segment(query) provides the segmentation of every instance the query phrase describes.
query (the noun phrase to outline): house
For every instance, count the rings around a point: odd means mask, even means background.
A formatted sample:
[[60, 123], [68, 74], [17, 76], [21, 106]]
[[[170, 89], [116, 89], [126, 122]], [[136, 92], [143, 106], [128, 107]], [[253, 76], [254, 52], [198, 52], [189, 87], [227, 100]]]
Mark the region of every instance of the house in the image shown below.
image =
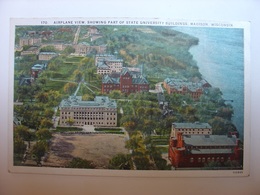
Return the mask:
[[130, 94], [130, 93], [143, 92], [148, 92], [149, 90], [149, 84], [145, 77], [139, 72], [130, 71], [127, 67], [123, 67], [120, 73], [115, 73], [104, 75], [102, 81], [102, 93], [108, 93], [113, 90], [119, 90], [123, 93]]
[[117, 126], [117, 104], [114, 100], [110, 100], [107, 96], [96, 96], [94, 100], [95, 101], [86, 101], [82, 100], [82, 96], [71, 96], [67, 99], [63, 100], [60, 104], [60, 125], [63, 126], [67, 126], [68, 124], [68, 120], [71, 119], [74, 121], [74, 126], [93, 125], [97, 126], [112, 127]]

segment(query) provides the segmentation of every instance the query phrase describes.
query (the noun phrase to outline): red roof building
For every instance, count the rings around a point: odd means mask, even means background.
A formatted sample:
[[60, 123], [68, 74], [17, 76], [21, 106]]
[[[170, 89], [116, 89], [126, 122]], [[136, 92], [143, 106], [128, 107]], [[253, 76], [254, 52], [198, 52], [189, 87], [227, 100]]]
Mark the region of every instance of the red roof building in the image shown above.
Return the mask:
[[139, 72], [130, 71], [128, 68], [123, 68], [121, 72], [122, 73], [115, 73], [108, 75], [104, 75], [104, 76], [102, 80], [102, 93], [108, 93], [113, 90], [119, 90], [123, 93], [130, 94], [130, 93], [143, 92], [148, 92], [149, 90], [149, 84], [145, 77]]
[[170, 140], [168, 154], [169, 160], [171, 161], [172, 165], [175, 169], [182, 168], [199, 168], [204, 167], [208, 165], [212, 162], [216, 162], [219, 167], [226, 166], [226, 163], [231, 162], [236, 162], [238, 167], [235, 168], [240, 168], [241, 164], [242, 154], [242, 150], [239, 145], [239, 139], [234, 135], [184, 135], [180, 132], [178, 132], [176, 137], [171, 137]]

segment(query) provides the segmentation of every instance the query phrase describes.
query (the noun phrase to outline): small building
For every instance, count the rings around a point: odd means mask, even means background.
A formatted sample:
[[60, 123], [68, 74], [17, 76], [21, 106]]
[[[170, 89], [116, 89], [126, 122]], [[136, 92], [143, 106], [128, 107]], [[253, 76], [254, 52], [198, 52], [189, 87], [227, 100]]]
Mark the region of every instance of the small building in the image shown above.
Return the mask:
[[33, 46], [29, 48], [28, 49], [21, 52], [21, 56], [28, 55], [38, 55], [39, 53], [39, 48], [37, 46]]
[[172, 137], [176, 137], [179, 132], [183, 134], [184, 135], [208, 135], [212, 134], [212, 128], [208, 123], [204, 123], [196, 122], [194, 123], [172, 123], [171, 136]]
[[84, 42], [78, 44], [73, 46], [75, 50], [74, 56], [75, 55], [80, 56], [84, 56], [90, 53], [99, 53], [97, 54], [104, 53], [106, 51], [106, 47], [105, 45], [95, 46], [89, 45], [88, 43]]
[[57, 53], [53, 52], [40, 52], [38, 56], [38, 60], [44, 61], [48, 61], [57, 56]]
[[67, 99], [63, 100], [62, 101], [60, 105], [60, 125], [63, 126], [67, 126], [68, 124], [68, 120], [71, 119], [74, 121], [74, 126], [92, 125], [97, 126], [109, 127], [113, 127], [117, 126], [117, 104], [114, 100], [110, 100], [107, 96], [96, 96], [94, 100], [95, 101], [84, 101], [82, 100], [82, 96], [71, 96]]
[[111, 59], [99, 60], [96, 65], [97, 67], [97, 74], [99, 74], [103, 75], [107, 74], [116, 73], [114, 72], [120, 73], [123, 67], [123, 59], [118, 59], [115, 58]]
[[47, 64], [36, 64], [32, 66], [31, 71], [31, 77], [34, 79], [38, 78], [39, 74], [44, 70], [47, 68]]
[[110, 59], [114, 59], [116, 57], [114, 55], [106, 54], [97, 54], [95, 57], [95, 64], [97, 67], [98, 62], [103, 61]]
[[168, 155], [170, 161], [172, 165], [175, 169], [182, 168], [201, 168], [210, 164], [208, 163], [215, 162], [220, 167], [225, 165], [227, 163], [233, 161], [237, 162], [237, 168], [241, 168], [242, 154], [242, 149], [239, 145], [240, 140], [234, 135], [184, 135], [180, 132], [178, 132], [176, 137], [171, 137], [170, 139]]
[[21, 37], [19, 40], [19, 45], [20, 47], [27, 46], [39, 46], [42, 42], [42, 38], [37, 36], [24, 36], [26, 37]]
[[50, 43], [45, 43], [41, 45], [41, 48], [51, 46], [55, 48], [55, 50], [62, 51], [69, 46], [69, 44], [65, 44], [64, 41], [56, 40], [54, 40]]

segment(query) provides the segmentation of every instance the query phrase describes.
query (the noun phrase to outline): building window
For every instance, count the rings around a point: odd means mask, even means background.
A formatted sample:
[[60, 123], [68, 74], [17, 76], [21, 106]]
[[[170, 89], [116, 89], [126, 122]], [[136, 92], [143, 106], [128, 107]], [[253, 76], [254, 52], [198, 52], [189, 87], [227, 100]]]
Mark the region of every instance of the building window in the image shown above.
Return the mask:
[[194, 158], [190, 158], [190, 163], [193, 163], [194, 162]]
[[201, 162], [201, 158], [198, 158], [198, 162], [200, 163]]

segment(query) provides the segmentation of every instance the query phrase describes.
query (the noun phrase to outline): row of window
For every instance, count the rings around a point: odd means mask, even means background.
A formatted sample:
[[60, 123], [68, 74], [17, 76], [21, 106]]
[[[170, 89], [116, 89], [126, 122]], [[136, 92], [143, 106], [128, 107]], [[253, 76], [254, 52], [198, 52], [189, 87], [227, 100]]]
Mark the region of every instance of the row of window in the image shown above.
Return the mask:
[[110, 126], [114, 126], [117, 124], [114, 122], [109, 122], [105, 123], [101, 122], [76, 122], [76, 125], [103, 125]]
[[[99, 118], [93, 117], [94, 118], [90, 117], [74, 117], [74, 119], [79, 120], [83, 120], [81, 119], [86, 120], [104, 120], [104, 118], [102, 117], [97, 117]], [[106, 118], [106, 120], [116, 120], [116, 118], [114, 117], [109, 117], [111, 118]], [[71, 118], [69, 117], [65, 116], [60, 118], [64, 119], [66, 119], [64, 120]]]
[[214, 145], [216, 146], [193, 146], [185, 147], [190, 150], [193, 149], [231, 149], [235, 147], [233, 146], [227, 146], [229, 145], [225, 146], [221, 145], [222, 146], [218, 146]]
[[186, 134], [213, 134], [210, 132], [183, 132]]
[[[205, 157], [200, 158], [202, 157], [196, 158], [198, 159], [190, 158], [190, 163], [194, 163], [195, 161], [196, 160], [197, 160], [198, 163], [211, 162], [215, 162], [213, 161], [220, 162], [224, 162], [225, 160], [225, 159], [222, 155], [222, 157], [209, 157], [205, 158]], [[226, 160], [231, 160], [231, 159], [229, 156]]]
[[62, 115], [68, 115], [72, 114], [77, 115], [85, 115], [83, 116], [88, 115], [99, 115], [97, 116], [101, 115], [105, 115], [103, 114], [110, 115], [116, 115], [116, 113], [114, 112], [106, 112], [108, 113], [100, 112], [62, 112]]
[[[92, 110], [96, 111], [100, 110], [101, 111], [112, 111], [116, 109], [110, 108], [98, 107], [94, 108], [84, 107], [63, 107], [61, 108], [62, 110], [61, 109], [62, 112], [60, 113], [65, 114], [69, 114], [71, 112], [75, 112], [75, 110], [79, 110], [90, 111], [94, 111]], [[69, 110], [71, 111], [62, 111], [63, 110]]]
[[188, 131], [186, 130], [193, 131], [210, 131], [212, 130], [207, 128], [203, 129], [199, 129], [195, 128], [196, 129], [189, 129], [191, 128], [187, 129], [186, 128], [182, 129], [176, 129], [176, 131]]

